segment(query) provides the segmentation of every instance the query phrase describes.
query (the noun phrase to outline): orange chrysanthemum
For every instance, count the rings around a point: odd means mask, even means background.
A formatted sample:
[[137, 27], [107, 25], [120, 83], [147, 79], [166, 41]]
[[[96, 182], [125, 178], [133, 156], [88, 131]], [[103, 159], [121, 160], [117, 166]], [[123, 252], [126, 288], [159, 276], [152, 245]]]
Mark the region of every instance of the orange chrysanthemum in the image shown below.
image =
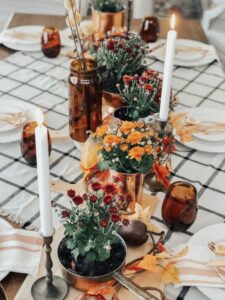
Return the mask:
[[145, 136], [145, 134], [138, 131], [134, 131], [132, 132], [131, 132], [127, 138], [127, 143], [136, 144], [141, 142], [142, 138], [146, 137]]
[[135, 124], [134, 122], [124, 121], [121, 126], [120, 129], [121, 132], [127, 134], [131, 131], [131, 129], [135, 128]]
[[104, 125], [99, 127], [96, 129], [96, 136], [99, 137], [103, 137], [106, 133], [109, 128], [109, 126], [108, 125]]
[[128, 145], [126, 144], [122, 144], [120, 147], [121, 150], [123, 151], [127, 151], [128, 149]]
[[133, 148], [129, 151], [129, 156], [133, 159], [135, 159], [139, 161], [143, 158], [142, 157], [145, 153], [145, 149], [143, 147], [137, 146]]
[[103, 143], [106, 144], [110, 145], [111, 147], [113, 144], [114, 143], [119, 144], [121, 141], [122, 140], [121, 137], [114, 135], [106, 135], [103, 140]]

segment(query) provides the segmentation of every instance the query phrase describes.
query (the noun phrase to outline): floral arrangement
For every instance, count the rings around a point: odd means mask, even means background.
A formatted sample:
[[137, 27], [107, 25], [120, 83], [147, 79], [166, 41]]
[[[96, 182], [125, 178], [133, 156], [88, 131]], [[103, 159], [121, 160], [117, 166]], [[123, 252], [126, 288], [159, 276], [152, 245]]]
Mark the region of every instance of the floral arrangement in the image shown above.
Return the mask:
[[162, 85], [162, 80], [159, 73], [153, 70], [145, 70], [140, 76], [138, 75], [131, 76], [126, 74], [123, 77], [124, 88], [122, 90], [119, 83], [117, 86], [122, 97], [125, 105], [131, 107], [135, 108], [134, 111], [130, 110], [131, 116], [128, 116], [135, 120], [140, 118], [145, 117], [151, 114], [159, 112], [160, 105], [160, 101]]
[[114, 79], [116, 83], [121, 82], [122, 76], [126, 74], [130, 75], [138, 73], [144, 68], [142, 64], [146, 51], [146, 45], [137, 34], [131, 33], [127, 34], [123, 34], [111, 36], [102, 41], [96, 52], [94, 54], [99, 64], [105, 66], [108, 73], [108, 77]]
[[128, 200], [124, 199], [118, 192], [116, 185], [114, 183], [110, 183], [103, 185], [97, 182], [93, 182], [90, 187], [90, 192], [87, 194], [79, 195], [73, 190], [69, 190], [67, 193], [70, 199], [71, 206], [71, 210], [66, 210], [60, 211], [61, 220], [65, 228], [65, 234], [67, 238], [66, 246], [71, 252], [76, 262], [79, 255], [82, 256], [87, 264], [96, 261], [104, 261], [110, 257], [111, 249], [113, 244], [118, 243], [118, 238], [116, 234], [117, 229], [121, 224], [128, 225], [129, 221], [125, 219], [121, 220], [119, 213], [120, 209]]
[[97, 128], [96, 132], [93, 135], [97, 142], [99, 149], [99, 154], [100, 160], [97, 167], [101, 170], [112, 169], [118, 172], [130, 174], [137, 173], [147, 174], [152, 167], [154, 162], [159, 159], [163, 150], [163, 145], [161, 137], [148, 125], [143, 122], [131, 122], [125, 121], [117, 125], [113, 124], [111, 127], [108, 125], [103, 125]]
[[124, 7], [121, 2], [122, 1], [116, 0], [91, 0], [91, 4], [94, 9], [98, 11], [105, 12], [118, 12], [124, 9]]

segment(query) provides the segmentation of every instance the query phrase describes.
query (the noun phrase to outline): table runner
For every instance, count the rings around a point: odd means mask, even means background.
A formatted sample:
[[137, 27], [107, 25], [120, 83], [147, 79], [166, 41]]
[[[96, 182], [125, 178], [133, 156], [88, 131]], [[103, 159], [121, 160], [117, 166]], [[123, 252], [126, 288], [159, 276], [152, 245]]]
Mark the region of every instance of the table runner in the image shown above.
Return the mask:
[[[40, 53], [26, 53], [18, 52], [0, 61], [0, 101], [4, 99], [13, 99], [33, 103], [42, 109], [45, 114], [46, 122], [49, 128], [64, 132], [68, 132], [67, 93], [66, 81], [69, 71], [70, 60], [66, 56], [62, 55], [55, 59], [47, 59]], [[199, 199], [199, 212], [195, 222], [185, 233], [173, 233], [164, 225], [161, 216], [161, 205], [164, 195], [159, 192], [160, 202], [153, 217], [153, 222], [167, 233], [165, 240], [170, 248], [180, 243], [184, 243], [198, 230], [209, 225], [224, 222], [225, 216], [225, 155], [199, 152], [179, 145], [172, 158], [173, 170], [171, 181], [184, 180], [194, 183], [198, 191]], [[9, 216], [12, 220], [20, 223], [25, 228], [39, 228], [38, 196], [36, 168], [29, 167], [21, 155], [19, 141], [8, 144], [0, 144], [0, 214]], [[173, 91], [178, 98], [181, 107], [210, 107], [225, 110], [225, 87], [224, 74], [216, 61], [207, 66], [192, 68], [175, 67], [173, 79]], [[55, 180], [59, 178], [70, 183], [77, 183], [82, 176], [79, 166], [79, 151], [72, 141], [70, 139], [61, 141], [53, 141], [50, 162], [51, 179]], [[190, 288], [176, 289], [172, 287], [169, 291], [172, 299], [206, 299], [196, 288]], [[62, 206], [68, 207], [68, 200], [64, 196], [52, 193], [52, 199]], [[163, 63], [153, 60], [148, 60], [150, 67], [161, 72], [163, 71]], [[53, 213], [55, 226], [58, 225], [57, 215]]]

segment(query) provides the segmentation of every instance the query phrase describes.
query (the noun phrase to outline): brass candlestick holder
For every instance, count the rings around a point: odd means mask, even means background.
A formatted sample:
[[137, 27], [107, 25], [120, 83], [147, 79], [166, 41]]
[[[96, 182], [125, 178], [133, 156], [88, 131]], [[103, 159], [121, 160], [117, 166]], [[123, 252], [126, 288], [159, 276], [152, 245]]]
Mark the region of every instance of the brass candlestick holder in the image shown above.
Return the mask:
[[44, 276], [35, 281], [31, 289], [31, 293], [34, 300], [61, 300], [65, 299], [66, 296], [68, 291], [68, 286], [66, 282], [61, 278], [57, 276], [54, 276], [52, 272], [53, 263], [51, 257], [51, 250], [52, 252], [51, 244], [53, 240], [53, 235], [48, 237], [43, 237], [46, 250], [46, 265], [45, 263], [46, 271], [46, 276]]
[[[171, 136], [172, 134], [173, 129], [171, 125], [166, 121], [161, 121], [159, 117], [159, 114], [157, 113], [150, 117], [148, 121], [151, 125], [152, 123], [152, 127], [156, 132], [162, 136]], [[144, 188], [148, 190], [153, 193], [161, 192], [165, 192], [166, 190], [165, 186], [160, 182], [157, 179], [155, 172], [151, 172], [144, 176], [144, 182], [143, 184]]]

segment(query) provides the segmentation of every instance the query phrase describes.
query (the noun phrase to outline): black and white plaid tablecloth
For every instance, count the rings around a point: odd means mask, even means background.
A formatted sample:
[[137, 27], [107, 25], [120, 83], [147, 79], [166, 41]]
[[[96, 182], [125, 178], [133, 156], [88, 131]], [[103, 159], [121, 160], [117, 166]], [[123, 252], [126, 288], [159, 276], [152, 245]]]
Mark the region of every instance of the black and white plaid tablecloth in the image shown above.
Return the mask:
[[[0, 61], [0, 100], [9, 99], [32, 103], [42, 109], [45, 114], [46, 122], [49, 128], [64, 132], [68, 130], [67, 86], [66, 82], [68, 77], [70, 60], [65, 56], [61, 55], [55, 59], [47, 59], [40, 53], [24, 53], [18, 52]], [[178, 244], [187, 242], [192, 235], [201, 228], [214, 224], [224, 222], [225, 216], [225, 154], [218, 154], [198, 152], [179, 145], [172, 158], [173, 171], [172, 176], [172, 181], [185, 180], [194, 184], [198, 190], [199, 202], [199, 209], [197, 218], [194, 224], [184, 233], [173, 233], [164, 225], [161, 216], [161, 205], [163, 198], [163, 194], [159, 194], [160, 202], [153, 216], [153, 222], [159, 227], [166, 231], [166, 241], [168, 246], [172, 248]], [[36, 169], [28, 166], [21, 156], [19, 141], [6, 144], [0, 142], [0, 214], [7, 215], [13, 220], [21, 223], [24, 228], [39, 228], [39, 220], [37, 176]], [[205, 107], [223, 110], [225, 115], [225, 85], [224, 74], [216, 61], [209, 65], [193, 68], [175, 67], [173, 82], [174, 93], [178, 98], [181, 107]], [[52, 179], [55, 180], [59, 178], [70, 183], [77, 183], [82, 176], [79, 166], [79, 151], [70, 139], [66, 141], [53, 141], [52, 152], [50, 158], [50, 170]], [[171, 299], [179, 299], [196, 300], [207, 299], [195, 288], [189, 288], [175, 289], [171, 287], [169, 291]], [[69, 202], [64, 196], [57, 194], [52, 194], [52, 199], [61, 205], [67, 207]], [[150, 67], [161, 72], [164, 66], [160, 61], [149, 60]], [[58, 224], [57, 215], [53, 213], [55, 226]]]

